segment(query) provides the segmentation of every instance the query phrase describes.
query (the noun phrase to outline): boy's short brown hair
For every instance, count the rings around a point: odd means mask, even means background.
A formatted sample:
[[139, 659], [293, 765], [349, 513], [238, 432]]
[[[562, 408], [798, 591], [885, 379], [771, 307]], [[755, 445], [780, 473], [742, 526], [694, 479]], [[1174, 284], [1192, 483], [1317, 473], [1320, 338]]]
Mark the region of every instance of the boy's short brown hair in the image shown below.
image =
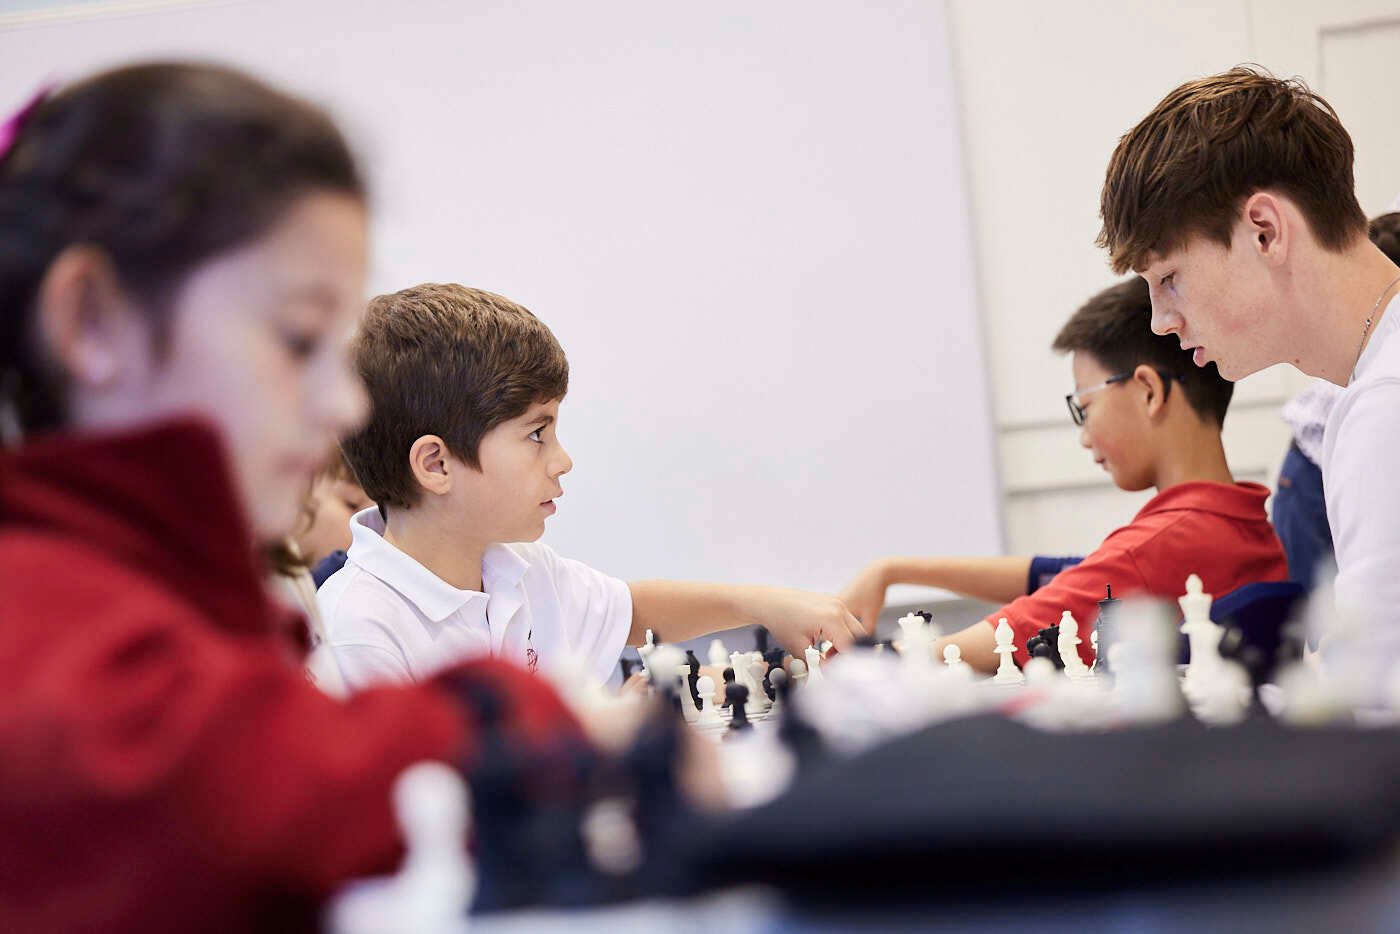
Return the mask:
[[1262, 189], [1278, 189], [1297, 203], [1318, 242], [1338, 251], [1366, 234], [1366, 220], [1354, 193], [1353, 142], [1330, 105], [1299, 80], [1280, 80], [1258, 66], [1240, 66], [1218, 75], [1185, 83], [1170, 93], [1120, 141], [1111, 158], [1101, 196], [1102, 227], [1097, 243], [1108, 249], [1115, 274], [1145, 268], [1150, 253], [1169, 253], [1191, 235], [1201, 234], [1228, 247], [1238, 211], [1246, 197]]
[[1147, 282], [1139, 276], [1134, 276], [1096, 294], [1072, 315], [1054, 340], [1052, 348], [1059, 353], [1088, 352], [1103, 366], [1115, 374], [1132, 372], [1139, 365], [1151, 366], [1164, 376], [1169, 395], [1173, 378], [1181, 383], [1188, 402], [1202, 420], [1222, 425], [1235, 386], [1220, 375], [1213, 361], [1202, 368], [1194, 365], [1191, 351], [1182, 350], [1175, 336], [1153, 334], [1150, 325], [1152, 310]]
[[411, 507], [419, 494], [407, 457], [414, 441], [427, 434], [441, 436], [452, 455], [476, 468], [482, 435], [498, 424], [523, 414], [532, 403], [562, 398], [568, 390], [568, 364], [562, 349], [550, 330], [528, 310], [496, 294], [455, 284], [425, 284], [372, 299], [353, 348], [353, 360], [368, 390], [372, 414], [363, 429], [343, 442], [342, 449], [367, 496], [385, 510], [390, 506]]

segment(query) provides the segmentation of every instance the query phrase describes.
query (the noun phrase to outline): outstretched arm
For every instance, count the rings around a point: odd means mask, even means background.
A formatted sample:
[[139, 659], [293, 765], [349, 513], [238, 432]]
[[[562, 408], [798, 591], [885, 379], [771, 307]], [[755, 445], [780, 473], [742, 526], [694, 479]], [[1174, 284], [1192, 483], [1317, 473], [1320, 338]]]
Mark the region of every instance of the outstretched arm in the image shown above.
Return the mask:
[[634, 613], [628, 644], [641, 645], [649, 628], [667, 642], [684, 641], [704, 634], [745, 625], [764, 625], [779, 643], [790, 652], [799, 656], [806, 646], [829, 640], [839, 649], [846, 647], [865, 630], [840, 600], [833, 596], [783, 588], [670, 581], [641, 581], [629, 583]]
[[886, 589], [893, 584], [913, 584], [943, 588], [967, 596], [1001, 605], [1025, 594], [1031, 559], [1026, 557], [943, 558], [930, 557], [890, 557], [876, 560], [863, 569], [841, 593], [841, 598], [868, 630], [873, 631], [884, 603]]

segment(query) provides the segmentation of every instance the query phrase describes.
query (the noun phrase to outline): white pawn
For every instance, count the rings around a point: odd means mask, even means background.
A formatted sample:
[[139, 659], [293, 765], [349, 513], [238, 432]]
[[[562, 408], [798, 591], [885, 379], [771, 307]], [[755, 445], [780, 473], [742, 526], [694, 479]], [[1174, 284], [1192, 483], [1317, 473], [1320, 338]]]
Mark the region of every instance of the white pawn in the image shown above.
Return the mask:
[[713, 678], [708, 675], [703, 675], [697, 679], [697, 688], [700, 698], [700, 705], [696, 722], [699, 726], [712, 726], [721, 724], [722, 720], [714, 705], [715, 684]]
[[461, 929], [475, 893], [475, 873], [466, 850], [470, 810], [468, 789], [456, 771], [441, 762], [426, 761], [407, 768], [395, 782], [392, 795], [395, 813], [405, 844], [405, 856], [401, 868], [383, 887], [350, 892], [332, 906], [329, 927], [340, 934], [415, 932], [438, 934]]
[[960, 646], [950, 643], [943, 648], [943, 659], [944, 665], [951, 669], [959, 669], [968, 667], [962, 659]]
[[686, 663], [676, 666], [676, 675], [679, 681], [678, 691], [681, 702], [681, 710], [684, 720], [688, 723], [696, 723], [699, 718], [699, 711], [695, 704], [695, 699], [689, 687], [690, 665]]
[[1065, 667], [1065, 675], [1073, 680], [1083, 680], [1090, 677], [1089, 671], [1079, 654], [1078, 647], [1082, 642], [1078, 635], [1078, 624], [1070, 611], [1065, 610], [1060, 621], [1057, 646]]
[[808, 646], [804, 651], [807, 672], [808, 684], [815, 684], [823, 681], [823, 674], [821, 670], [822, 659], [820, 650], [813, 646]]
[[712, 640], [709, 646], [707, 654], [708, 662], [710, 666], [721, 669], [728, 666], [728, 656], [724, 644], [720, 639], [717, 638]]
[[996, 646], [994, 650], [1000, 657], [1000, 662], [996, 673], [992, 680], [998, 684], [1017, 685], [1025, 683], [1025, 676], [1016, 666], [1013, 656], [1015, 651], [1014, 640], [1014, 633], [1006, 617], [999, 618], [995, 631]]
[[792, 686], [795, 691], [800, 690], [806, 686], [808, 676], [806, 663], [801, 659], [793, 659], [790, 664], [790, 670], [792, 681]]

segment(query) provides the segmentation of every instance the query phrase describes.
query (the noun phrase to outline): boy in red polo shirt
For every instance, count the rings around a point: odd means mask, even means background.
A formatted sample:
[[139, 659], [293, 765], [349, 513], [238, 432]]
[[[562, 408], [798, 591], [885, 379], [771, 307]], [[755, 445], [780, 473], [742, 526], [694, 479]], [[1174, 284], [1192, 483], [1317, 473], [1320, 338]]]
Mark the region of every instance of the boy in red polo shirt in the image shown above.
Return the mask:
[[[1005, 605], [981, 621], [934, 644], [936, 658], [947, 644], [958, 644], [964, 660], [980, 671], [996, 670], [994, 626], [1005, 617], [1014, 629], [1017, 661], [1026, 662], [1025, 643], [1041, 629], [1058, 623], [1066, 609], [1084, 626], [1092, 621], [1108, 584], [1116, 597], [1144, 594], [1172, 599], [1181, 593], [1188, 574], [1200, 574], [1207, 591], [1222, 595], [1251, 582], [1287, 580], [1287, 560], [1263, 508], [1270, 491], [1259, 484], [1234, 482], [1221, 443], [1221, 427], [1234, 388], [1211, 364], [1199, 369], [1173, 339], [1152, 334], [1148, 286], [1136, 276], [1096, 295], [1070, 318], [1052, 345], [1057, 352], [1070, 353], [1076, 391], [1066, 398], [1085, 447], [1124, 491], [1159, 490], [1128, 525], [1113, 531], [1093, 553], [1042, 584], [1040, 562], [1030, 558], [884, 558], [869, 564], [840, 596], [868, 628], [876, 622], [888, 585], [902, 583], [935, 586]], [[1086, 663], [1094, 659], [1088, 638], [1079, 646]]]

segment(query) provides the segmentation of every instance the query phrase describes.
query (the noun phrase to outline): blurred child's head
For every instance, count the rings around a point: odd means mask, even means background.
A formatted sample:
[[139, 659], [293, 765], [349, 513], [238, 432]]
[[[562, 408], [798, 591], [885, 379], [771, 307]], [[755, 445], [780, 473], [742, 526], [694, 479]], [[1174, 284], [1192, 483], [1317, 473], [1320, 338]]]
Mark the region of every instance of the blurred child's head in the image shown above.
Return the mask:
[[1055, 351], [1072, 354], [1075, 391], [1069, 400], [1072, 415], [1081, 426], [1081, 442], [1123, 490], [1141, 490], [1155, 485], [1159, 457], [1174, 446], [1190, 445], [1197, 434], [1219, 434], [1233, 391], [1233, 384], [1221, 377], [1212, 363], [1198, 368], [1173, 337], [1156, 335], [1150, 330], [1151, 308], [1146, 281], [1136, 276], [1098, 293], [1072, 315], [1052, 344]]
[[1372, 242], [1393, 262], [1400, 266], [1400, 212], [1390, 212], [1371, 219], [1368, 224], [1368, 235]]
[[335, 551], [345, 551], [349, 549], [352, 537], [349, 522], [353, 514], [372, 504], [346, 462], [341, 450], [337, 446], [330, 461], [314, 481], [306, 501], [302, 521], [294, 535], [299, 553], [311, 568]]
[[290, 529], [308, 485], [336, 436], [358, 424], [364, 409], [363, 393], [347, 364], [345, 348], [362, 304], [366, 248], [363, 186], [355, 162], [337, 128], [322, 111], [232, 69], [197, 64], [145, 64], [102, 73], [46, 98], [25, 120], [11, 148], [0, 157], [0, 405], [23, 433], [120, 430], [183, 415], [198, 415], [214, 423], [227, 446], [235, 484], [257, 535], [268, 539]]
[[538, 539], [561, 491], [559, 478], [573, 466], [556, 435], [559, 404], [568, 389], [568, 363], [551, 331], [526, 309], [500, 296], [458, 285], [425, 284], [372, 300], [354, 345], [354, 361], [370, 395], [371, 416], [362, 430], [344, 441], [345, 455], [367, 494], [388, 518], [396, 511], [429, 510], [457, 529], [491, 541], [517, 541]]

